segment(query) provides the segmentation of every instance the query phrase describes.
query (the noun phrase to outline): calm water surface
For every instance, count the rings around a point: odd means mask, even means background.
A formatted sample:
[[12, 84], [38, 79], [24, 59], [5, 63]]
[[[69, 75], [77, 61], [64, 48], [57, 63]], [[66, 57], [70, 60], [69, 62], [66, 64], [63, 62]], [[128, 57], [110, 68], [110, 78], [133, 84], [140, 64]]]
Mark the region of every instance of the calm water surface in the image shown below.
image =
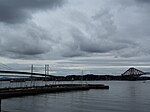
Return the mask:
[[150, 112], [150, 81], [146, 81], [146, 84], [141, 81], [134, 82], [130, 81], [126, 81], [122, 82], [118, 81], [99, 81], [97, 82], [89, 82], [92, 83], [102, 83], [107, 84], [111, 87], [110, 88], [109, 90], [96, 90], [82, 91], [74, 92], [58, 93], [46, 94], [34, 96], [29, 96], [18, 98], [7, 99], [2, 101], [2, 110], [8, 112]]

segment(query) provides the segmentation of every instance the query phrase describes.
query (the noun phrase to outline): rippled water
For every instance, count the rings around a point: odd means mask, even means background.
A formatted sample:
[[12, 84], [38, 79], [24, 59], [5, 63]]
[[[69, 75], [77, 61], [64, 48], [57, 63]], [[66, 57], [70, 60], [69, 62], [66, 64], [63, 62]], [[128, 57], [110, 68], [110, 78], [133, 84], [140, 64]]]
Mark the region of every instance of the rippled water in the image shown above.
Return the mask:
[[18, 98], [7, 99], [2, 101], [2, 110], [10, 112], [150, 112], [150, 81], [146, 81], [146, 83], [145, 83], [141, 81], [122, 81], [124, 82], [116, 81], [99, 81], [93, 83], [102, 83], [107, 84], [111, 87], [110, 88], [109, 90], [98, 90], [80, 91], [76, 92], [56, 93], [46, 94], [34, 96], [29, 96]]

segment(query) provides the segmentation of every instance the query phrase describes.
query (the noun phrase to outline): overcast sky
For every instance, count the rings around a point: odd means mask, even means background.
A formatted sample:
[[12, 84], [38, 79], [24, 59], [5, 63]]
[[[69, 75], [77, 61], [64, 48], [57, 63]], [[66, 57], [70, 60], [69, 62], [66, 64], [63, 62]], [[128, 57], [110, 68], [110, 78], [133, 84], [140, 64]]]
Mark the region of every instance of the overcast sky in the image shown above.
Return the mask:
[[54, 68], [61, 69], [59, 68], [68, 69], [85, 69], [89, 70], [101, 68], [108, 68], [122, 66], [128, 67], [131, 66], [146, 67], [146, 68], [150, 66], [150, 49], [149, 45], [150, 41], [150, 0], [0, 0], [0, 59], [1, 63], [7, 64], [12, 67], [19, 65], [42, 64], [50, 64]]

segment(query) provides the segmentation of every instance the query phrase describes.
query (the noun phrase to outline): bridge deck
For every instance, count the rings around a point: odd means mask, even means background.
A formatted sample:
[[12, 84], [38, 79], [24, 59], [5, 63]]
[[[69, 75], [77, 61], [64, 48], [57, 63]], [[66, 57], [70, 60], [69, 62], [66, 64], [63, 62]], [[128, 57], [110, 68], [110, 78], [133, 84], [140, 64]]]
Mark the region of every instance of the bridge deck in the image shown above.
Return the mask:
[[14, 71], [6, 71], [0, 70], [0, 73], [9, 74], [18, 74], [27, 75], [38, 76], [42, 76], [53, 77], [55, 76], [49, 75], [48, 75], [40, 73], [34, 73], [28, 72]]

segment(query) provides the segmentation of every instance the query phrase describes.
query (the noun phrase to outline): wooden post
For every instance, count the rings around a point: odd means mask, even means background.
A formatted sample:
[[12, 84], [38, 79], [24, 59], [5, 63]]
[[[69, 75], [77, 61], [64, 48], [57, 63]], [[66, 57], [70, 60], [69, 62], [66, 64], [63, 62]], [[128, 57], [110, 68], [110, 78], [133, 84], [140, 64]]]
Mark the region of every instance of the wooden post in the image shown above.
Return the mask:
[[81, 85], [83, 85], [83, 71], [82, 69], [81, 81]]
[[0, 99], [0, 112], [1, 112], [1, 97]]
[[46, 79], [47, 69], [47, 65], [45, 65], [45, 77], [44, 82], [45, 80], [45, 87], [46, 85]]
[[32, 81], [33, 83], [33, 75], [32, 77], [33, 69], [33, 65], [31, 65], [31, 77], [30, 82], [31, 80], [30, 86], [32, 87], [33, 86]]

